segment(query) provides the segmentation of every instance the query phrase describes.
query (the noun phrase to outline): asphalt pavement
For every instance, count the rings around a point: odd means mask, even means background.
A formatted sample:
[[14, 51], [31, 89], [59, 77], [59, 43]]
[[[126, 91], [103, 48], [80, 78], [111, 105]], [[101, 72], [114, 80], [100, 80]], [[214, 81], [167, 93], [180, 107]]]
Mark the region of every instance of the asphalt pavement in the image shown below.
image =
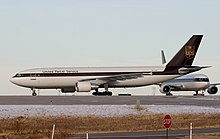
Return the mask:
[[[121, 132], [103, 133], [96, 133], [88, 134], [89, 138], [90, 139], [127, 139], [165, 139], [167, 138], [166, 133], [166, 129], [162, 130], [164, 131], [150, 131], [132, 132]], [[177, 139], [182, 137], [189, 136], [189, 129], [184, 129], [186, 130], [169, 130], [168, 135], [169, 139]], [[193, 129], [193, 133], [194, 135], [197, 134], [216, 133], [220, 133], [220, 128], [209, 128], [205, 129]], [[78, 135], [74, 135], [70, 137], [68, 138], [70, 139], [82, 139], [86, 138], [86, 134], [76, 134]]]
[[198, 97], [190, 96], [168, 96], [170, 97], [164, 96], [35, 96], [37, 97], [29, 96], [0, 96], [0, 105], [49, 105], [53, 104], [54, 105], [135, 105], [138, 99], [140, 101], [141, 105], [192, 105], [199, 106], [220, 107], [220, 96], [196, 96]]

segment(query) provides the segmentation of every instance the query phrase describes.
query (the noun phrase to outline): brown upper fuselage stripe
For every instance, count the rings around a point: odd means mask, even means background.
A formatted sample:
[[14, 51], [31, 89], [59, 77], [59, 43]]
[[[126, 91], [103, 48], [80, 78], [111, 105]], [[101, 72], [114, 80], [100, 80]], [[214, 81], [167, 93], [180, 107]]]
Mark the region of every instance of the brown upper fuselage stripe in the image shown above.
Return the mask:
[[[82, 73], [23, 73], [15, 75], [14, 77], [58, 77], [75, 76], [112, 76], [131, 74], [137, 74], [139, 73], [145, 75], [149, 75], [147, 74], [152, 75], [167, 75], [167, 73], [163, 72], [86, 72]], [[177, 73], [170, 73], [170, 75], [175, 74]]]

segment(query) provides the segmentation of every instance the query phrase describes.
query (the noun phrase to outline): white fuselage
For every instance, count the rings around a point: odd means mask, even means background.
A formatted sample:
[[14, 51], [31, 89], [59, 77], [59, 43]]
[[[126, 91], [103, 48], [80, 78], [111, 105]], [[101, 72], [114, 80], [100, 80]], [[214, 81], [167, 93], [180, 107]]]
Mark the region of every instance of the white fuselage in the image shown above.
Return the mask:
[[162, 86], [163, 86], [167, 85], [172, 87], [172, 91], [195, 91], [204, 90], [208, 88], [210, 84], [209, 82], [209, 78], [206, 75], [202, 74], [193, 74], [191, 75], [187, 75], [180, 77], [176, 79], [171, 80], [163, 83]]
[[112, 76], [120, 74], [124, 74], [140, 72], [147, 73], [147, 74], [142, 77], [133, 79], [125, 80], [120, 80], [116, 82], [112, 82], [108, 84], [108, 87], [137, 87], [144, 86], [166, 81], [177, 77], [181, 75], [180, 74], [170, 75], [152, 75], [153, 72], [161, 72], [163, 71], [165, 67], [163, 66], [144, 66], [140, 67], [89, 67], [67, 68], [39, 68], [22, 71], [20, 72], [10, 79], [11, 82], [17, 85], [24, 87], [40, 89], [47, 89], [70, 88], [74, 88], [77, 82], [81, 80], [90, 79], [98, 79], [100, 78]]

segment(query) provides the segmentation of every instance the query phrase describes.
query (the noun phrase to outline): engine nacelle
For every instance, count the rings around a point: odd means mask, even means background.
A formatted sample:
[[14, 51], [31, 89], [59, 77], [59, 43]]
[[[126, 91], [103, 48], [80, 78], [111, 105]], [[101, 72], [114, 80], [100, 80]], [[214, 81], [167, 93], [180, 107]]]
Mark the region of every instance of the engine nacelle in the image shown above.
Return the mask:
[[218, 92], [218, 88], [214, 85], [212, 85], [208, 87], [207, 92], [210, 94], [216, 94]]
[[77, 82], [76, 85], [76, 91], [79, 92], [90, 92], [92, 89], [91, 83], [89, 82]]
[[164, 94], [169, 94], [171, 91], [171, 87], [168, 85], [162, 85], [160, 88], [160, 92]]
[[77, 90], [74, 88], [61, 88], [61, 92], [64, 93], [73, 93]]

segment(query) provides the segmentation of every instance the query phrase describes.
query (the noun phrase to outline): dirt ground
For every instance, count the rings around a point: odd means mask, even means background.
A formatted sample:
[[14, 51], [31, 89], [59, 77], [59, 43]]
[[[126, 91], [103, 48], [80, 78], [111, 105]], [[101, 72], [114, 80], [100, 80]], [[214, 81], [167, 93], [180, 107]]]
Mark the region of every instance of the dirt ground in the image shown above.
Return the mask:
[[[51, 138], [51, 134], [53, 125], [54, 123], [56, 125], [55, 134], [56, 132], [55, 138], [60, 139], [64, 138], [73, 134], [84, 133], [88, 132], [93, 133], [100, 132], [135, 131], [158, 130], [163, 129], [163, 122], [164, 114], [154, 114], [152, 115], [133, 115], [118, 117], [107, 117], [87, 116], [83, 117], [77, 116], [72, 116], [50, 117], [21, 117], [0, 119], [0, 139], [24, 139], [22, 138], [31, 139], [47, 139]], [[172, 130], [185, 129], [189, 129], [189, 123], [193, 123], [194, 128], [204, 128], [213, 127], [220, 128], [220, 114], [181, 114], [177, 115], [172, 115]], [[199, 135], [194, 136], [194, 138], [212, 138], [210, 139], [220, 138], [219, 134]]]

